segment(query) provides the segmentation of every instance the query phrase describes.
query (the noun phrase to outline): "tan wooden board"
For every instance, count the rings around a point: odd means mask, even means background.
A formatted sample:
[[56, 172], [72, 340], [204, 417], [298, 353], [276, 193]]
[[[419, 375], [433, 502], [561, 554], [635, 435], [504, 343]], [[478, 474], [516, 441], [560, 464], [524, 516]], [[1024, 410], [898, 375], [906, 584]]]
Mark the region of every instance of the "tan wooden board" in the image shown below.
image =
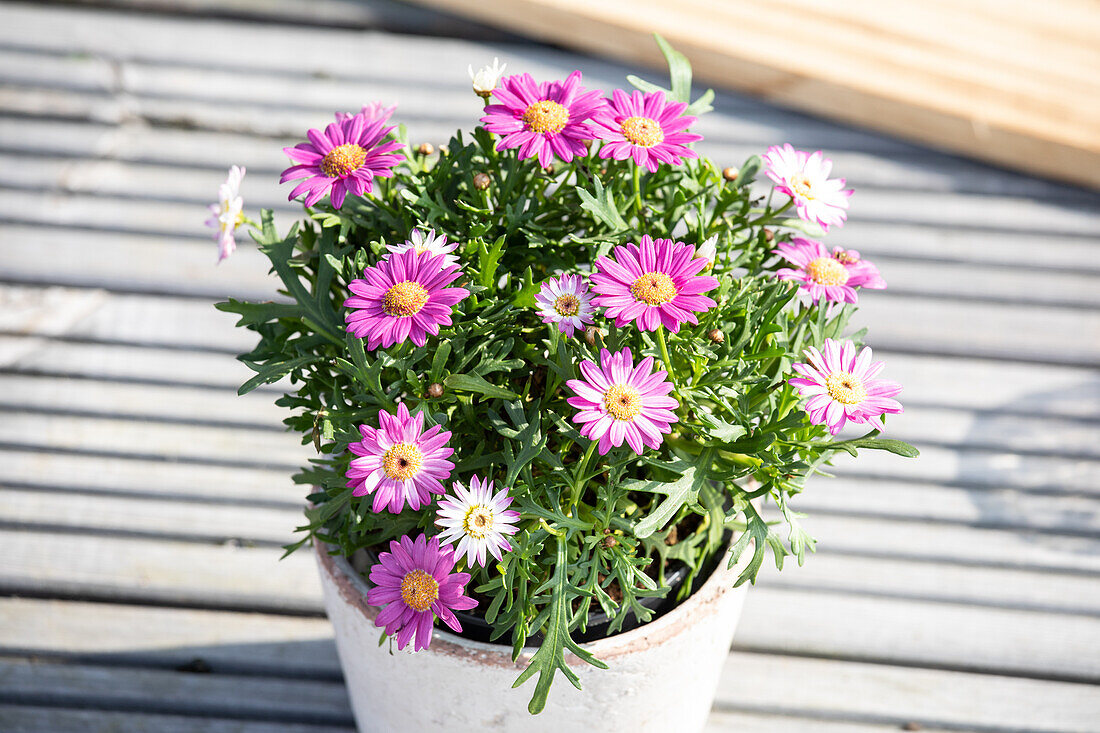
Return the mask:
[[873, 2], [774, 0], [635, 2], [620, 0], [592, 3], [581, 0], [420, 0], [421, 4], [463, 14], [538, 38], [637, 63], [658, 66], [661, 58], [649, 35], [658, 31], [692, 60], [699, 78], [817, 114], [878, 129], [1003, 164], [1100, 188], [1100, 89], [1095, 71], [1099, 67], [1100, 13], [1094, 4], [1069, 0], [1044, 7], [1042, 24], [1021, 1], [993, 5], [982, 0], [963, 2], [893, 2], [887, 11]]

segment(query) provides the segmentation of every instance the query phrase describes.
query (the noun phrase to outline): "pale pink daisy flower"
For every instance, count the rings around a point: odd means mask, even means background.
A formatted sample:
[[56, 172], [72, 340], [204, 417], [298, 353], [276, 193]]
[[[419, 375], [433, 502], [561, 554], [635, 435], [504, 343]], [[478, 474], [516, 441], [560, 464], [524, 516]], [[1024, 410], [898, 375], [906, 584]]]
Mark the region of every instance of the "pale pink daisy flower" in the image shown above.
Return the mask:
[[682, 114], [687, 107], [687, 103], [666, 101], [663, 92], [657, 91], [644, 94], [636, 90], [632, 96], [620, 89], [615, 89], [611, 100], [593, 116], [592, 130], [596, 137], [605, 141], [598, 154], [601, 159], [623, 160], [632, 157], [636, 165], [643, 166], [651, 172], [656, 172], [660, 164], [681, 165], [684, 158], [697, 158], [698, 154], [686, 146], [703, 138], [699, 134], [684, 132], [698, 118]]
[[513, 500], [508, 494], [508, 489], [504, 488], [493, 494], [494, 481], [484, 481], [474, 474], [468, 490], [456, 481], [453, 486], [454, 497], [449, 496], [439, 501], [436, 524], [444, 528], [440, 538], [441, 543], [453, 543], [457, 540], [456, 553], [459, 557], [465, 554], [467, 563], [472, 566], [475, 562], [483, 568], [486, 564], [486, 551], [499, 562], [502, 558], [502, 551], [511, 551], [512, 547], [505, 536], [517, 533], [518, 529], [515, 525], [522, 515], [517, 511], [508, 509]]
[[884, 368], [885, 362], [872, 362], [872, 350], [865, 346], [857, 355], [854, 344], [850, 341], [841, 342], [826, 338], [823, 353], [810, 346], [804, 353], [809, 363], [795, 363], [792, 368], [802, 376], [787, 380], [804, 397], [809, 397], [805, 409], [812, 424], [825, 424], [833, 435], [837, 434], [848, 421], [859, 424], [869, 424], [880, 431], [886, 429], [881, 415], [903, 413], [902, 405], [894, 398], [903, 388], [893, 381], [872, 379]]
[[434, 230], [427, 230], [426, 233], [414, 228], [409, 235], [409, 239], [399, 245], [386, 245], [389, 252], [395, 254], [412, 250], [418, 253], [429, 252], [433, 256], [443, 256], [439, 266], [444, 267], [458, 266], [459, 258], [452, 253], [459, 247], [457, 242], [448, 243], [446, 234], [436, 234]]
[[454, 631], [459, 632], [463, 629], [452, 611], [476, 608], [477, 602], [464, 594], [471, 576], [467, 573], [451, 573], [456, 560], [452, 548], [441, 548], [438, 536], [428, 540], [422, 533], [415, 541], [406, 536], [390, 542], [390, 551], [380, 553], [378, 563], [371, 568], [369, 577], [374, 586], [367, 593], [368, 604], [383, 607], [375, 620], [375, 625], [384, 628], [386, 635], [396, 635], [398, 649], [403, 650], [414, 637], [414, 651], [426, 650], [430, 644], [434, 618], [438, 618]]
[[616, 319], [616, 327], [634, 321], [640, 330], [655, 330], [663, 324], [672, 333], [678, 332], [681, 323], [698, 324], [695, 312], [703, 312], [715, 306], [716, 302], [703, 294], [719, 286], [716, 277], [696, 275], [708, 266], [708, 260], [695, 257], [695, 247], [667, 239], [654, 240], [648, 235], [642, 235], [639, 244], [630, 243], [613, 249], [614, 259], [603, 256], [596, 260], [596, 272], [590, 276], [596, 294], [595, 305], [605, 307], [607, 317]]
[[799, 217], [808, 222], [815, 222], [826, 232], [830, 226], [842, 226], [846, 219], [852, 189], [844, 189], [845, 179], [829, 179], [833, 161], [824, 157], [822, 150], [812, 153], [796, 150], [788, 143], [781, 147], [771, 146], [763, 157], [766, 173], [776, 184], [776, 190], [789, 196], [796, 206]]
[[576, 329], [583, 329], [594, 322], [593, 317], [595, 309], [592, 303], [593, 296], [587, 284], [580, 275], [562, 275], [544, 282], [535, 298], [538, 310], [544, 323], [556, 323], [559, 331], [572, 338]]
[[664, 370], [651, 373], [654, 358], [646, 357], [635, 367], [630, 349], [625, 348], [613, 355], [606, 348], [600, 351], [601, 366], [585, 359], [579, 366], [584, 380], [568, 380], [567, 385], [577, 396], [566, 399], [568, 404], [581, 411], [572, 419], [581, 426], [580, 434], [598, 443], [598, 453], [603, 456], [614, 446], [620, 446], [625, 442], [640, 456], [644, 445], [654, 449], [659, 448], [663, 440], [662, 434], [668, 434], [678, 418], [672, 411], [679, 407], [679, 401], [667, 395], [674, 389]]
[[446, 493], [442, 481], [450, 477], [454, 464], [447, 459], [455, 452], [446, 445], [452, 434], [437, 425], [424, 431], [424, 414], [420, 411], [411, 417], [405, 403], [400, 403], [395, 416], [382, 409], [379, 413], [379, 428], [363, 425], [358, 428], [364, 440], [348, 444], [348, 449], [358, 457], [351, 459], [346, 475], [348, 487], [354, 488], [353, 496], [374, 495], [372, 511], [379, 512], [384, 508], [397, 515], [407, 505], [414, 510], [430, 503], [432, 494]]
[[306, 179], [292, 190], [288, 200], [293, 200], [305, 192], [305, 206], [312, 206], [329, 193], [333, 208], [340, 209], [349, 191], [357, 196], [372, 192], [374, 177], [388, 178], [393, 176], [392, 168], [402, 160], [402, 156], [390, 153], [401, 148], [400, 142], [384, 140], [394, 126], [385, 127], [386, 118], [370, 120], [360, 113], [328, 125], [324, 132], [314, 129], [307, 131], [308, 141], [283, 150], [296, 164], [283, 171], [280, 183], [298, 179]]
[[800, 286], [799, 295], [804, 303], [813, 303], [823, 299], [836, 302], [857, 303], [856, 287], [886, 289], [886, 284], [873, 264], [859, 258], [859, 253], [838, 248], [831, 253], [823, 244], [815, 240], [795, 237], [788, 243], [780, 243], [773, 252], [780, 255], [795, 267], [778, 269], [776, 274], [779, 279], [798, 282]]
[[368, 104], [363, 105], [359, 113], [335, 112], [335, 118], [337, 122], [344, 122], [349, 120], [357, 114], [363, 116], [367, 121], [388, 120], [396, 109], [397, 105], [384, 106], [379, 100]]
[[213, 237], [219, 248], [219, 263], [233, 253], [236, 248], [235, 233], [244, 220], [243, 207], [243, 199], [240, 195], [240, 188], [246, 169], [242, 166], [234, 166], [229, 169], [226, 181], [219, 186], [218, 202], [208, 207], [211, 215], [204, 224], [214, 229]]
[[440, 325], [450, 326], [453, 306], [468, 296], [470, 291], [461, 287], [446, 287], [461, 275], [458, 265], [443, 267], [443, 255], [433, 255], [429, 252], [417, 253], [414, 249], [392, 254], [376, 265], [365, 269], [363, 279], [353, 280], [347, 287], [354, 294], [345, 301], [347, 330], [359, 338], [366, 338], [368, 351], [410, 340], [419, 347], [425, 345], [427, 335], [438, 335]]
[[576, 156], [584, 156], [587, 152], [584, 142], [595, 138], [587, 121], [605, 104], [600, 91], [589, 91], [580, 85], [581, 71], [574, 71], [563, 81], [536, 83], [530, 74], [514, 75], [503, 78], [500, 85], [491, 92], [499, 103], [486, 106], [481, 121], [488, 131], [503, 136], [497, 147], [498, 151], [517, 147], [519, 160], [537, 156], [540, 166], [549, 166], [554, 155], [568, 163]]

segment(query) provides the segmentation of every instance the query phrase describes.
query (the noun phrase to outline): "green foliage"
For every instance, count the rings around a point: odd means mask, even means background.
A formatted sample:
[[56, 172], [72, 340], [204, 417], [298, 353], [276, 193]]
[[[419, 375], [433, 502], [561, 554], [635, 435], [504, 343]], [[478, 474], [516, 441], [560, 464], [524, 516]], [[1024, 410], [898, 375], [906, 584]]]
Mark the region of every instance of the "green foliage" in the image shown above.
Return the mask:
[[[434, 505], [396, 515], [371, 512], [371, 497], [353, 497], [344, 477], [359, 425], [377, 426], [379, 411], [394, 412], [399, 402], [452, 433], [456, 479], [467, 483], [474, 472], [508, 487], [522, 518], [510, 552], [491, 566], [467, 568], [495, 638], [511, 641], [515, 655], [535, 634], [541, 645], [516, 685], [537, 676], [530, 710], [539, 712], [558, 671], [580, 686], [565, 660], [565, 651], [600, 667], [572, 638], [587, 628], [589, 611], [599, 607], [618, 630], [629, 614], [648, 619], [643, 599], [670, 592], [664, 578], [668, 563], [683, 562], [690, 576], [681, 598], [735, 532], [729, 562], [743, 564], [737, 583], [754, 582], [769, 551], [779, 568], [789, 554], [801, 562], [815, 544], [789, 503], [837, 450], [883, 449], [905, 456], [917, 455], [910, 445], [869, 435], [835, 442], [824, 427], [811, 425], [788, 378], [805, 348], [845, 334], [852, 306], [834, 310], [797, 304], [794, 287], [773, 277], [777, 264], [764, 224], [782, 241], [798, 223], [755, 198], [749, 185], [761, 168], [758, 156], [749, 159], [731, 184], [709, 160], [691, 160], [637, 177], [633, 162], [599, 159], [597, 144], [588, 154], [549, 170], [496, 149], [493, 137], [479, 127], [470, 136], [458, 131], [437, 157], [408, 156], [391, 179], [376, 179], [374, 196], [348, 199], [340, 212], [321, 204], [283, 238], [265, 211], [256, 240], [281, 282], [278, 302], [217, 304], [258, 336], [256, 348], [239, 358], [255, 372], [240, 391], [275, 382], [285, 386], [286, 425], [319, 453], [294, 479], [312, 488], [299, 543], [316, 536], [347, 556], [361, 549], [377, 550], [404, 534], [434, 533]], [[543, 323], [533, 307], [540, 283], [557, 272], [585, 273], [598, 256], [645, 233], [697, 244], [717, 236], [715, 307], [664, 340], [598, 317], [596, 332], [569, 338]], [[451, 324], [420, 348], [409, 342], [368, 353], [363, 341], [345, 332], [343, 305], [350, 282], [418, 227], [437, 231], [457, 243], [468, 297], [455, 307]], [[627, 346], [662, 363], [674, 382], [678, 422], [659, 448], [637, 455], [625, 445], [599, 457], [571, 420], [577, 411], [565, 403], [581, 362]], [[671, 97], [691, 102], [691, 70], [685, 58], [657, 38], [670, 66]], [[710, 92], [691, 105], [695, 115], [709, 109]], [[474, 188], [474, 177], [482, 172], [491, 179], [488, 189]], [[641, 90], [657, 87], [631, 77]]]

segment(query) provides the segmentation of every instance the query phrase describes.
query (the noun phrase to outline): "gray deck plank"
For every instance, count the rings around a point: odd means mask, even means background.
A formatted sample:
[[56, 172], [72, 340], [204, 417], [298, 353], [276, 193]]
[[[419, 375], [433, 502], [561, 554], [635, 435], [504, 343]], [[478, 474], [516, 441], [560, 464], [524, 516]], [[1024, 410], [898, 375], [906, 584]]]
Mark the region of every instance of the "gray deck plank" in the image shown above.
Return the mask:
[[7, 733], [41, 733], [46, 730], [55, 733], [118, 733], [122, 731], [150, 733], [352, 733], [356, 730], [350, 719], [346, 725], [318, 725], [277, 722], [250, 721], [230, 718], [215, 718], [106, 710], [60, 709], [56, 707], [0, 705], [0, 726]]
[[[1087, 730], [1096, 704], [1088, 686], [1062, 682], [1039, 681], [939, 670], [922, 670], [856, 662], [799, 658], [735, 651], [725, 666], [716, 705], [719, 721], [725, 714], [806, 716], [825, 715], [840, 724], [870, 723], [884, 725], [916, 720], [929, 727], [958, 726], [966, 730], [997, 728], [1016, 730], [1069, 731]], [[163, 668], [199, 657], [209, 662], [215, 671], [229, 674], [266, 673], [277, 671], [300, 678], [339, 674], [329, 628], [323, 620], [269, 618], [249, 614], [171, 609], [150, 609], [30, 600], [0, 601], [0, 614], [35, 631], [32, 645], [6, 625], [0, 628], [0, 648], [7, 653], [37, 653], [47, 660], [56, 657], [87, 666], [98, 659], [115, 666], [138, 665], [144, 668]], [[791, 680], [804, 680], [808, 689], [797, 699], [785, 692]], [[177, 675], [186, 685], [195, 675]], [[146, 630], [142, 635], [130, 634], [131, 629]], [[249, 650], [247, 655], [231, 653], [235, 650]]]

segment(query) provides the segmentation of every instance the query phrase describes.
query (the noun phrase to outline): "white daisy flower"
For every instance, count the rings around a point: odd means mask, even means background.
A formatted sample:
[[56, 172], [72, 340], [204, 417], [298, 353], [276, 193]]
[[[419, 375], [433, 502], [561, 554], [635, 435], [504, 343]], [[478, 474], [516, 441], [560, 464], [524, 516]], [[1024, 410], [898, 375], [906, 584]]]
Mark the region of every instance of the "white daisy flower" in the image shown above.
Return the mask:
[[571, 337], [577, 329], [583, 330], [585, 326], [593, 323], [595, 308], [592, 304], [593, 295], [590, 291], [587, 283], [578, 275], [563, 275], [549, 280], [542, 284], [540, 291], [535, 297], [538, 310], [545, 323], [557, 323], [559, 331]]
[[213, 237], [219, 246], [219, 262], [226, 258], [236, 250], [235, 230], [244, 222], [243, 207], [243, 200], [239, 192], [246, 168], [239, 166], [231, 166], [226, 180], [219, 188], [218, 203], [208, 206], [212, 216], [204, 223], [215, 230]]
[[426, 234], [417, 229], [410, 231], [409, 239], [400, 245], [387, 245], [387, 249], [394, 254], [402, 253], [412, 249], [418, 254], [425, 252], [430, 252], [431, 256], [444, 255], [441, 265], [444, 269], [451, 266], [459, 264], [459, 258], [451, 253], [459, 246], [457, 242], [448, 243], [446, 235], [442, 234], [437, 235], [433, 230], [428, 230]]
[[455, 497], [447, 496], [440, 500], [436, 524], [445, 529], [440, 536], [440, 543], [454, 543], [457, 539], [456, 556], [465, 555], [468, 564], [472, 566], [475, 562], [483, 568], [486, 564], [486, 550], [498, 561], [502, 559], [502, 551], [511, 551], [512, 547], [504, 535], [513, 535], [519, 530], [514, 524], [520, 520], [520, 512], [506, 508], [514, 501], [508, 494], [508, 488], [503, 488], [494, 495], [492, 481], [484, 482], [474, 474], [468, 490], [456, 481], [453, 486]]
[[473, 90], [479, 97], [488, 98], [499, 82], [506, 68], [506, 64], [499, 64], [498, 58], [494, 58], [493, 66], [485, 66], [481, 68], [475, 73], [472, 66], [468, 66], [468, 70], [472, 83]]
[[703, 271], [712, 268], [716, 262], [717, 254], [716, 246], [718, 239], [718, 235], [713, 235], [700, 244], [696, 251], [695, 256], [698, 258], [703, 258], [707, 260], [708, 264]]

